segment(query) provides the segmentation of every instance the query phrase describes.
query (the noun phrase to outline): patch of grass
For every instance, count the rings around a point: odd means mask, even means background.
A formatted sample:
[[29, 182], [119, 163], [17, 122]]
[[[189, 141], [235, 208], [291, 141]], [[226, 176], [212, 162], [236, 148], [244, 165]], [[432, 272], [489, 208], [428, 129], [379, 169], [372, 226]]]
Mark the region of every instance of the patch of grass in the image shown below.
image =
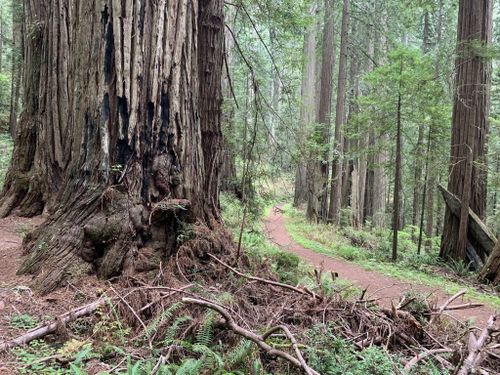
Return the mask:
[[6, 134], [0, 134], [0, 189], [2, 188], [4, 183], [5, 177], [11, 158], [13, 147], [13, 143], [10, 135]]
[[[312, 224], [306, 220], [303, 213], [287, 205], [284, 210], [286, 219], [285, 226], [290, 235], [295, 242], [308, 249], [335, 258], [340, 258], [356, 263], [365, 269], [377, 272], [400, 280], [414, 282], [440, 289], [449, 294], [454, 294], [463, 289], [467, 289], [467, 297], [477, 302], [488, 304], [496, 309], [500, 308], [500, 297], [479, 292], [474, 288], [449, 280], [433, 272], [432, 266], [441, 265], [435, 254], [423, 252], [419, 257], [416, 253], [416, 247], [411, 238], [411, 234], [404, 232], [400, 232], [400, 246], [399, 251], [400, 259], [396, 264], [390, 261], [390, 252], [391, 246], [390, 237], [383, 231], [373, 234], [363, 234], [364, 238], [359, 241], [365, 241], [371, 245], [366, 248], [351, 245], [352, 241], [344, 236], [341, 231], [337, 230], [334, 226], [325, 224]], [[346, 229], [351, 231], [351, 236], [354, 229]]]

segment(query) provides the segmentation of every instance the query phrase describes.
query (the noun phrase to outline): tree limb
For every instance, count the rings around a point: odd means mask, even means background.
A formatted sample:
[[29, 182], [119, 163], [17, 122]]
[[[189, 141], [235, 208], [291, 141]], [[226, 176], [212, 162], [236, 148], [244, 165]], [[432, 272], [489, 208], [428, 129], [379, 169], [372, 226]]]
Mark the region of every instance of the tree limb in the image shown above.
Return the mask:
[[232, 316], [221, 306], [214, 303], [203, 300], [188, 298], [184, 298], [181, 300], [185, 303], [194, 304], [209, 308], [217, 312], [222, 315], [228, 328], [237, 334], [256, 343], [262, 350], [266, 351], [269, 355], [279, 357], [291, 363], [296, 367], [301, 368], [309, 375], [320, 375], [320, 374], [308, 366], [301, 354], [297, 356], [300, 358], [298, 359], [287, 353], [272, 347], [265, 342], [265, 337], [267, 337], [278, 330], [283, 330], [287, 336], [292, 341], [292, 345], [296, 353], [299, 351], [297, 342], [286, 327], [281, 326], [273, 328], [264, 335], [266, 336], [260, 336], [237, 325]]

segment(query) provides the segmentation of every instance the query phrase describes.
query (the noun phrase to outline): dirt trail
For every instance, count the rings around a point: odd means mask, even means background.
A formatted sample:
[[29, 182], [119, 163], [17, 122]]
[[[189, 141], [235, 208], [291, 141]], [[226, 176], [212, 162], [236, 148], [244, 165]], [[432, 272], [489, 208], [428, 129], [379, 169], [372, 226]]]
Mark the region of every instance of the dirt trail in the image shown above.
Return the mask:
[[[295, 243], [286, 230], [283, 215], [279, 210], [274, 210], [264, 221], [267, 233], [271, 240], [285, 250], [296, 254], [318, 268], [323, 267], [323, 270], [337, 272], [340, 278], [351, 281], [356, 286], [360, 287], [361, 289], [368, 288], [365, 299], [377, 299], [382, 307], [390, 307], [392, 301], [397, 304], [401, 296], [407, 291], [413, 290], [432, 294], [439, 304], [451, 297], [438, 288], [432, 288], [423, 284], [409, 283], [371, 271], [366, 270], [359, 266], [349, 262], [332, 258], [305, 248]], [[487, 305], [479, 308], [455, 311], [450, 314], [458, 319], [465, 321], [469, 319], [474, 319], [477, 325], [481, 327], [487, 324], [488, 319], [495, 311]], [[465, 298], [463, 303], [469, 302]]]

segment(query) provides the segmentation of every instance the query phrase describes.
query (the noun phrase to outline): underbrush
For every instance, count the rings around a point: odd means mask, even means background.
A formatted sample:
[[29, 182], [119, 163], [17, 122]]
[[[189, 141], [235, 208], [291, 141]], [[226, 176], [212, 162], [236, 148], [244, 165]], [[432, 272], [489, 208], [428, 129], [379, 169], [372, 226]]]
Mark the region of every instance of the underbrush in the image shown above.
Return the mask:
[[10, 135], [4, 133], [0, 133], [0, 189], [2, 188], [4, 183], [5, 177], [11, 158], [13, 147], [13, 143]]
[[[241, 256], [237, 259], [235, 249], [225, 249], [217, 239], [223, 232], [213, 235], [211, 242], [204, 237], [185, 239], [184, 255], [171, 257], [147, 278], [141, 274], [123, 276], [106, 285], [85, 303], [101, 298], [102, 302], [98, 310], [69, 324], [59, 326], [54, 334], [12, 350], [12, 362], [19, 373], [33, 375], [44, 374], [197, 375], [298, 375], [305, 372], [297, 364], [284, 359], [283, 354], [296, 359], [300, 352], [308, 366], [322, 375], [350, 374], [354, 375], [425, 374], [446, 374], [446, 370], [436, 364], [432, 358], [425, 359], [407, 373], [402, 368], [418, 352], [435, 349], [437, 340], [443, 345], [455, 348], [458, 354], [466, 328], [452, 322], [442, 335], [431, 326], [425, 326], [409, 314], [399, 317], [389, 310], [378, 309], [371, 301], [365, 301], [359, 291], [320, 271], [313, 272], [295, 256], [282, 251], [268, 241], [260, 224], [260, 217], [270, 209], [264, 204], [252, 212], [243, 228]], [[244, 210], [234, 197], [222, 196], [223, 218], [238, 239]], [[16, 330], [23, 331], [45, 319], [20, 314], [9, 321]], [[190, 252], [189, 241], [196, 241], [198, 246]], [[459, 365], [458, 361], [449, 359], [453, 366]], [[424, 332], [432, 330], [432, 337]]]
[[[316, 252], [354, 262], [369, 270], [378, 271], [383, 274], [403, 280], [412, 281], [443, 289], [448, 293], [453, 294], [465, 288], [462, 283], [457, 282], [445, 274], [453, 274], [466, 279], [472, 276], [467, 265], [460, 263], [453, 265], [444, 264], [438, 257], [438, 238], [424, 238], [424, 244], [429, 240], [432, 245], [430, 249], [422, 248], [421, 254], [417, 254], [417, 246], [411, 237], [416, 228], [409, 228], [399, 232], [398, 243], [398, 262], [392, 262], [392, 232], [380, 229], [374, 229], [370, 231], [360, 230], [347, 226], [337, 229], [327, 224], [313, 224], [306, 219], [303, 213], [287, 204], [284, 211], [286, 218], [286, 227], [293, 240], [303, 246]], [[500, 308], [500, 297], [479, 292], [471, 285], [467, 292], [467, 296], [479, 302], [486, 303], [496, 308]]]

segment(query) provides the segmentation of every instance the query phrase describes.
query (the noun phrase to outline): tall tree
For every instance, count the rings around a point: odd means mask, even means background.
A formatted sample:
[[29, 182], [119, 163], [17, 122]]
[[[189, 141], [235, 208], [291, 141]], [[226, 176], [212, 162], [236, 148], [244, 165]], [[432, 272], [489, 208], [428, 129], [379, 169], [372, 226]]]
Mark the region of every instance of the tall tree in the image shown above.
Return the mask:
[[343, 126], [345, 121], [345, 110], [346, 92], [347, 70], [348, 46], [350, 6], [350, 0], [344, 0], [341, 31], [341, 37], [337, 94], [334, 143], [331, 190], [331, 195], [328, 216], [328, 220], [338, 225], [340, 222], [340, 212], [342, 200], [342, 186], [343, 164], [344, 142]]
[[318, 117], [317, 121], [318, 125], [314, 135], [318, 140], [319, 146], [323, 148], [321, 160], [318, 167], [319, 173], [316, 172], [316, 168], [309, 168], [308, 182], [311, 186], [308, 199], [308, 205], [307, 214], [309, 219], [319, 219], [326, 222], [328, 211], [328, 201], [329, 155], [328, 149], [330, 134], [332, 87], [333, 79], [332, 75], [335, 62], [334, 45], [334, 35], [333, 0], [325, 0], [324, 4], [325, 8], [325, 23], [323, 31], [323, 40], [322, 57], [320, 79], [320, 85]]
[[459, 4], [459, 11], [457, 37], [457, 49], [454, 105], [453, 110], [450, 173], [448, 185], [448, 190], [462, 201], [460, 216], [454, 216], [450, 209], [446, 210], [440, 256], [461, 261], [466, 261], [466, 249], [468, 238], [468, 224], [469, 208], [473, 210], [480, 218], [484, 218], [486, 207], [486, 176], [485, 172], [486, 140], [488, 132], [488, 119], [490, 103], [491, 66], [485, 50], [491, 42], [492, 32], [492, 0], [476, 1], [461, 0]]
[[[312, 21], [307, 27], [304, 38], [304, 56], [302, 77], [301, 86], [301, 100], [299, 132], [299, 144], [303, 148], [305, 144], [304, 140], [309, 136], [308, 132], [315, 119], [316, 111], [316, 97], [315, 93], [316, 85], [316, 51], [317, 27], [316, 22]], [[307, 201], [307, 160], [303, 160], [303, 154], [298, 163], [295, 180], [294, 205], [297, 206]], [[310, 8], [309, 13], [313, 18], [316, 13], [318, 8], [314, 2]]]
[[107, 277], [119, 274], [124, 266], [134, 267], [136, 256], [167, 257], [175, 251], [179, 220], [211, 223], [218, 197], [217, 179], [219, 170], [221, 82], [224, 37], [223, 0], [191, 2], [112, 0], [83, 1], [55, 0], [48, 9], [44, 0], [25, 0], [24, 5], [28, 32], [25, 38], [26, 78], [24, 82], [25, 109], [18, 127], [15, 150], [0, 203], [0, 215], [4, 216], [16, 209], [22, 216], [48, 212], [49, 220], [26, 239], [25, 247], [29, 255], [20, 271], [36, 274], [36, 286], [43, 292], [50, 291], [65, 279], [91, 272]]

